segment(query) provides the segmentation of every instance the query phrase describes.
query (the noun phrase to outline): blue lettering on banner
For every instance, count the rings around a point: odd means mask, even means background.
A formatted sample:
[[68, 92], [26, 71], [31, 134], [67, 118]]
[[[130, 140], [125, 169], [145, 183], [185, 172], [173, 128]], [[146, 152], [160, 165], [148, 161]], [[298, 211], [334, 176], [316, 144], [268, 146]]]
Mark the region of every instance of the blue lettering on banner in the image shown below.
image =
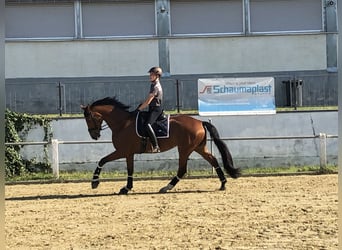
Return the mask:
[[217, 85], [205, 85], [203, 89], [198, 93], [203, 94], [203, 93], [210, 94], [227, 94], [246, 93], [255, 95], [258, 94], [267, 94], [271, 93], [272, 87], [271, 85], [266, 86], [262, 86], [258, 85], [249, 87], [243, 86], [237, 86]]
[[254, 78], [226, 78], [198, 79], [198, 99], [199, 115], [236, 115], [259, 114], [275, 114], [276, 112], [275, 108], [274, 89], [274, 78], [267, 77]]

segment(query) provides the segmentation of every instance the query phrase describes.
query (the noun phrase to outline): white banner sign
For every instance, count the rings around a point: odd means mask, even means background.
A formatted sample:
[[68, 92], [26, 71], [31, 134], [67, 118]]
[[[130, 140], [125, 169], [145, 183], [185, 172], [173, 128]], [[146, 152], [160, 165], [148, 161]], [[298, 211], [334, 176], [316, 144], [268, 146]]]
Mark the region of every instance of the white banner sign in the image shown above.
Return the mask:
[[269, 78], [224, 78], [202, 79], [198, 79], [198, 98], [199, 114], [203, 116], [218, 115], [239, 115], [262, 114], [275, 114], [276, 112], [275, 108], [274, 89], [274, 78], [267, 77]]

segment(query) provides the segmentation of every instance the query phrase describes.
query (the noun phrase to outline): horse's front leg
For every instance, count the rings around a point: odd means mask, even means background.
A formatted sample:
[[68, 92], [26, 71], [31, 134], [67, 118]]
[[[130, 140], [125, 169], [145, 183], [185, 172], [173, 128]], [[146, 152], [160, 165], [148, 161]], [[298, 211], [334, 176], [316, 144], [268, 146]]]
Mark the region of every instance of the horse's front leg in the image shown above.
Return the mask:
[[103, 165], [104, 164], [100, 165], [101, 160], [98, 164], [98, 165], [93, 174], [93, 179], [92, 177], [91, 185], [92, 189], [96, 189], [98, 186], [100, 182], [99, 181], [99, 176], [101, 172]]
[[100, 182], [99, 179], [100, 174], [103, 167], [106, 163], [117, 159], [122, 158], [120, 154], [116, 151], [104, 157], [99, 161], [98, 165], [93, 174], [93, 176], [91, 184], [92, 189], [96, 189], [98, 186]]
[[134, 163], [134, 155], [129, 155], [131, 156], [126, 157], [127, 171], [128, 176], [127, 177], [127, 182], [126, 186], [122, 187], [119, 192], [119, 194], [127, 194], [133, 187], [133, 181]]

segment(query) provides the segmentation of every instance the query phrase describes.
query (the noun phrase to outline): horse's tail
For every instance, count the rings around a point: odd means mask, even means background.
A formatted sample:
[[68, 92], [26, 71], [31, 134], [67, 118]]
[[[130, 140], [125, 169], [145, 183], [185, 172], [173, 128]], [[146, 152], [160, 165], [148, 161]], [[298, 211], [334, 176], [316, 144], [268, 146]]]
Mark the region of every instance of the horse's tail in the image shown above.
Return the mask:
[[210, 135], [218, 149], [221, 155], [223, 163], [223, 165], [227, 173], [233, 178], [237, 178], [241, 175], [240, 170], [239, 168], [235, 168], [233, 164], [233, 160], [228, 148], [224, 141], [220, 139], [219, 134], [215, 126], [208, 122], [203, 121], [202, 123], [205, 128], [209, 131]]

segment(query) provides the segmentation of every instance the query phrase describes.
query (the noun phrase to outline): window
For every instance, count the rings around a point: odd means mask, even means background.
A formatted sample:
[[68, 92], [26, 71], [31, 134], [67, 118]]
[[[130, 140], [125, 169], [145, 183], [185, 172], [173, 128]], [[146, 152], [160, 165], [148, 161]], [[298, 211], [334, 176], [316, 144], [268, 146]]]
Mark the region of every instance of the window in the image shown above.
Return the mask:
[[129, 2], [125, 3], [121, 2], [113, 3], [82, 3], [82, 13], [83, 35], [85, 37], [112, 36], [138, 36], [155, 35], [155, 11], [154, 2]]
[[251, 32], [274, 32], [297, 31], [320, 31], [323, 29], [322, 24], [322, 5], [321, 0], [276, 0], [272, 1], [262, 0], [250, 0], [250, 28]]
[[171, 1], [171, 34], [206, 34], [229, 33], [243, 33], [243, 7], [242, 0], [220, 1]]
[[6, 38], [29, 38], [70, 37], [74, 37], [74, 11], [73, 4], [55, 4], [51, 5], [35, 4], [27, 4], [17, 5], [5, 5], [5, 26]]

